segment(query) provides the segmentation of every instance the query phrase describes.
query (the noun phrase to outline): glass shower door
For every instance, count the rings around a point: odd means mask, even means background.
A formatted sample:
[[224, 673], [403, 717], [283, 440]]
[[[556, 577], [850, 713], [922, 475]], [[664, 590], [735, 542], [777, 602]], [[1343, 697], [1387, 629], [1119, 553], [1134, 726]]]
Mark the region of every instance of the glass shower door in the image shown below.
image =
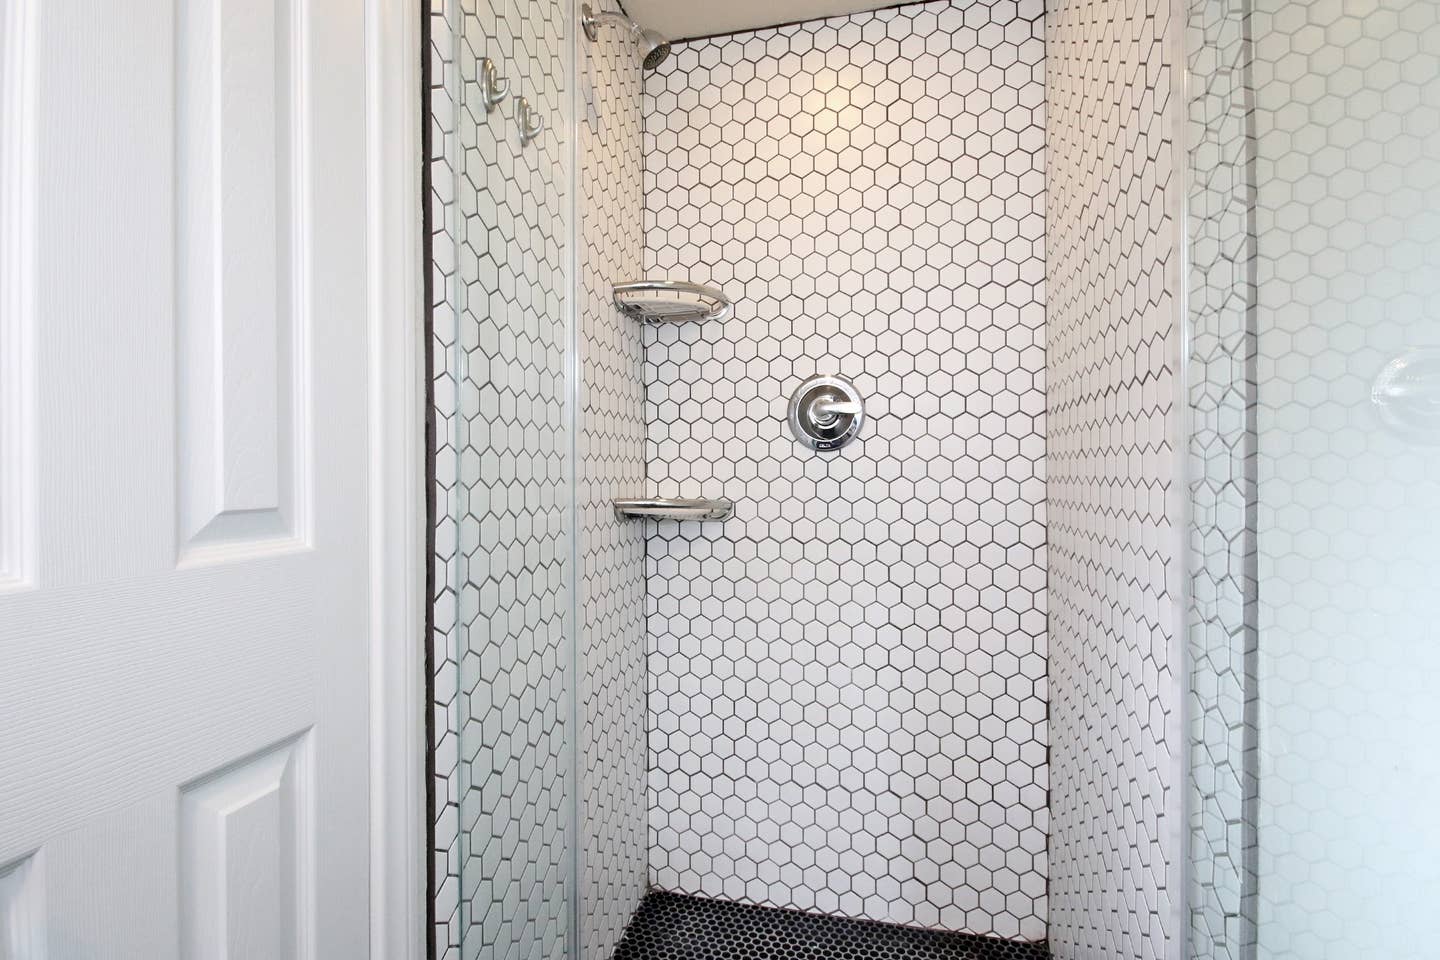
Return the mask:
[[1433, 811], [1440, 786], [1440, 345], [1440, 5], [1431, 0], [1195, 0], [1190, 19], [1192, 497], [1191, 954], [1198, 957], [1277, 958], [1429, 957], [1435, 948], [1423, 925], [1440, 896], [1440, 820]]
[[435, 305], [440, 403], [448, 390], [454, 399], [437, 424], [437, 479], [443, 499], [437, 544], [450, 597], [436, 609], [455, 611], [444, 641], [447, 660], [437, 672], [437, 689], [444, 697], [446, 668], [454, 681], [436, 766], [453, 755], [453, 771], [438, 769], [447, 804], [437, 818], [438, 956], [559, 960], [573, 953], [575, 672], [571, 582], [574, 546], [571, 406], [570, 233], [567, 4], [559, 0], [446, 0], [432, 17], [432, 134], [433, 234], [437, 267]]

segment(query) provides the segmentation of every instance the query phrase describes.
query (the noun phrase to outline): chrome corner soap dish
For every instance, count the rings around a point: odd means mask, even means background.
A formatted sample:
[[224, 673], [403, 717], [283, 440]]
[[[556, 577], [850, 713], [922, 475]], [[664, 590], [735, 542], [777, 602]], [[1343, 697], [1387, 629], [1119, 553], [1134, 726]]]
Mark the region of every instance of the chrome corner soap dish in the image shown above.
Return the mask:
[[617, 516], [621, 518], [644, 518], [660, 520], [724, 520], [732, 515], [734, 506], [732, 501], [725, 499], [642, 498], [616, 499], [612, 501]]
[[718, 321], [728, 318], [733, 312], [732, 302], [717, 288], [685, 281], [657, 280], [641, 280], [615, 284], [613, 288], [613, 300], [617, 308], [631, 317], [652, 322]]

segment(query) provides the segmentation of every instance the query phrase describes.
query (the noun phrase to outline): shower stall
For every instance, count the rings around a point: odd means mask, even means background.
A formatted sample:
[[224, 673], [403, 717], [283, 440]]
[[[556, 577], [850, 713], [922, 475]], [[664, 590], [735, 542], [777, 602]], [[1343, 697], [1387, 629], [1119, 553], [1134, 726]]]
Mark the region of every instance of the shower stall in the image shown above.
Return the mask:
[[1440, 779], [1435, 541], [1440, 533], [1440, 6], [1428, 0], [934, 0], [846, 5], [842, 15], [688, 40], [659, 35], [616, 5], [554, 0], [438, 0], [427, 9], [429, 304], [433, 330], [432, 957], [623, 960], [730, 955], [716, 931], [752, 946], [814, 935], [835, 955], [1263, 960], [1424, 955], [1414, 920], [1438, 894], [1440, 837], [1427, 803]]

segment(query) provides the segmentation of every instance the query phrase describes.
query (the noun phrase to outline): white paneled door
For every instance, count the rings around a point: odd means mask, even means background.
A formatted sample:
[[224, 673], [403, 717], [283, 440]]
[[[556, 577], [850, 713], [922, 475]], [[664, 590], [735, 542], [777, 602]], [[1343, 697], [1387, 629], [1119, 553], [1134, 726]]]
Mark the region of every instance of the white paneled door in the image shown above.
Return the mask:
[[368, 954], [370, 521], [366, 226], [366, 40], [364, 4], [339, 0], [0, 0], [0, 633], [0, 959], [12, 960], [364, 958]]

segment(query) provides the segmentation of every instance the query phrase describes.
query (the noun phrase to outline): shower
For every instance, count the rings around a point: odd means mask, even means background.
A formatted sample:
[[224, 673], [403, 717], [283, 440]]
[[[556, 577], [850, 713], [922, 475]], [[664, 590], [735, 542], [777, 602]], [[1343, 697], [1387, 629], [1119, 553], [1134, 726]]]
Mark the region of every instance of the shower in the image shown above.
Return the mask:
[[651, 72], [667, 59], [671, 52], [671, 43], [654, 30], [645, 29], [622, 12], [595, 12], [588, 3], [582, 5], [582, 27], [589, 40], [598, 42], [600, 29], [606, 23], [613, 23], [627, 30], [636, 49], [635, 55], [643, 70]]
[[496, 956], [516, 960], [1093, 960], [1319, 960], [1422, 955], [1426, 907], [1440, 895], [1439, 842], [1425, 799], [1440, 790], [1440, 598], [1433, 589], [1440, 536], [1440, 229], [1440, 68], [1440, 3], [1192, 0], [530, 0], [434, 6], [429, 94], [433, 464], [430, 844], [435, 960]]

